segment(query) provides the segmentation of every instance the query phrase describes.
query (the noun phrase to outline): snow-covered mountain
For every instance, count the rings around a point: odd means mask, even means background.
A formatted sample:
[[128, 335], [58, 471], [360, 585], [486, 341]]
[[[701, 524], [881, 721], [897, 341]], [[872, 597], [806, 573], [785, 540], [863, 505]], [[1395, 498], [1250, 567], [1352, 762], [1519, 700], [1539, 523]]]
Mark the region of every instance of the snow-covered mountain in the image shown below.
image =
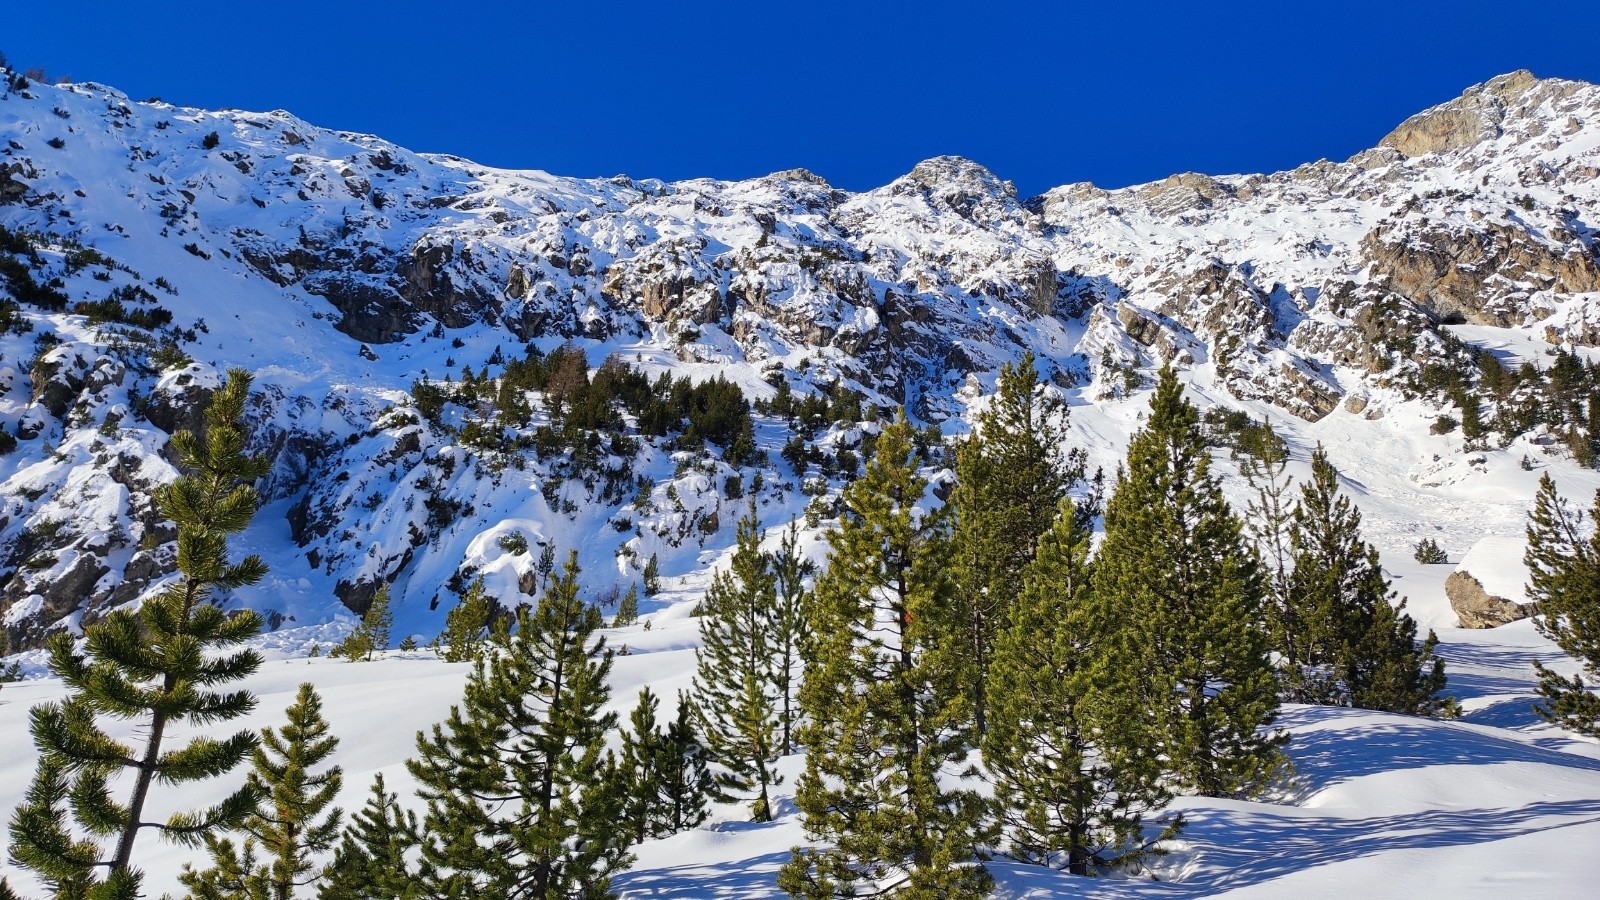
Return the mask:
[[[411, 739], [458, 700], [466, 669], [419, 650], [361, 664], [304, 657], [340, 637], [382, 581], [391, 582], [398, 637], [432, 639], [458, 591], [479, 574], [506, 604], [538, 588], [543, 550], [577, 548], [596, 594], [642, 581], [651, 557], [662, 575], [640, 624], [613, 630], [612, 709], [625, 715], [645, 683], [667, 702], [689, 684], [698, 634], [691, 614], [751, 497], [772, 528], [801, 516], [811, 555], [878, 416], [898, 407], [954, 436], [993, 386], [996, 367], [1029, 351], [1072, 406], [1071, 439], [1110, 472], [1142, 419], [1152, 367], [1172, 361], [1203, 409], [1272, 419], [1304, 478], [1309, 448], [1324, 444], [1421, 628], [1436, 628], [1463, 716], [1455, 723], [1325, 707], [1285, 707], [1294, 792], [1253, 802], [1180, 797], [1190, 827], [1146, 877], [1092, 881], [997, 860], [998, 897], [1585, 897], [1600, 874], [1600, 862], [1579, 851], [1600, 833], [1600, 748], [1537, 722], [1530, 709], [1534, 659], [1570, 674], [1577, 667], [1523, 620], [1491, 630], [1460, 630], [1442, 585], [1449, 568], [1412, 562], [1412, 544], [1425, 536], [1472, 560], [1482, 585], [1507, 594], [1534, 481], [1549, 471], [1569, 497], [1589, 497], [1600, 479], [1575, 456], [1594, 435], [1580, 363], [1599, 361], [1600, 87], [1517, 72], [1409, 119], [1372, 151], [1272, 175], [1186, 176], [1114, 191], [1072, 184], [1026, 200], [975, 162], [939, 157], [878, 190], [851, 195], [799, 170], [745, 182], [584, 180], [497, 170], [313, 126], [285, 113], [208, 112], [134, 100], [101, 85], [47, 86], [11, 78], [0, 105], [0, 621], [25, 670], [39, 672], [41, 638], [138, 600], [172, 571], [172, 528], [151, 509], [150, 488], [172, 476], [169, 434], [198, 424], [210, 391], [231, 365], [254, 372], [253, 445], [274, 460], [261, 511], [233, 550], [266, 556], [269, 578], [227, 600], [265, 612], [268, 665], [244, 684], [262, 703], [241, 726], [276, 725], [298, 682], [312, 679], [326, 699], [353, 810], [375, 771], [408, 798]], [[805, 836], [792, 802], [794, 755], [769, 824], [722, 806], [707, 826], [644, 844], [615, 885], [625, 898], [776, 897], [772, 873]], [[0, 810], [19, 803], [35, 762], [25, 728], [29, 705], [61, 697], [61, 683], [44, 677], [0, 689]], [[172, 890], [190, 851], [141, 839], [150, 891]], [[1439, 423], [1478, 401], [1509, 418], [1478, 438]], [[161, 794], [155, 813], [220, 797], [213, 783]], [[1238, 416], [1217, 416], [1219, 467], [1240, 499], [1225, 447]], [[0, 873], [28, 892], [32, 876], [0, 860]], [[747, 418], [717, 376], [758, 404]]]
[[[250, 542], [269, 557], [272, 578], [235, 599], [261, 608], [285, 637], [365, 606], [380, 581], [392, 582], [401, 633], [436, 634], [455, 591], [479, 574], [504, 598], [533, 587], [540, 547], [578, 547], [596, 589], [637, 581], [653, 555], [667, 581], [699, 571], [726, 544], [749, 491], [771, 525], [811, 509], [822, 520], [867, 426], [833, 414], [815, 430], [758, 410], [752, 436], [767, 458], [736, 459], [716, 442], [696, 451], [624, 415], [627, 443], [583, 448], [550, 435], [549, 389], [521, 395], [530, 415], [509, 424], [493, 387], [419, 410], [430, 383], [503, 379], [507, 364], [572, 343], [594, 369], [608, 358], [656, 377], [727, 378], [752, 401], [821, 396], [886, 412], [898, 406], [953, 435], [1003, 363], [1028, 351], [1074, 406], [1074, 435], [1109, 472], [1136, 425], [1150, 369], [1174, 361], [1202, 403], [1271, 418], [1299, 450], [1323, 441], [1367, 505], [1374, 538], [1393, 555], [1431, 534], [1459, 555], [1485, 531], [1517, 534], [1533, 476], [1515, 466], [1521, 457], [1555, 467], [1576, 490], [1591, 482], [1547, 425], [1522, 430], [1501, 449], [1464, 452], [1460, 433], [1426, 433], [1451, 398], [1437, 373], [1473, 389], [1479, 348], [1544, 369], [1557, 343], [1590, 360], [1599, 341], [1600, 87], [1515, 72], [1407, 120], [1372, 151], [1269, 175], [1183, 176], [1114, 191], [1072, 184], [1031, 199], [971, 160], [936, 157], [878, 190], [849, 194], [800, 169], [743, 182], [588, 180], [486, 168], [456, 157], [416, 154], [374, 137], [323, 130], [288, 114], [184, 109], [91, 84], [48, 86], [14, 78], [0, 100], [0, 224], [6, 228], [6, 334], [0, 340], [0, 426], [19, 446], [0, 458], [0, 614], [14, 649], [137, 598], [171, 570], [171, 530], [151, 511], [148, 488], [174, 474], [163, 452], [170, 431], [196, 424], [209, 389], [231, 365], [256, 373], [255, 442], [276, 461]], [[816, 449], [806, 472], [778, 456], [797, 432]]]

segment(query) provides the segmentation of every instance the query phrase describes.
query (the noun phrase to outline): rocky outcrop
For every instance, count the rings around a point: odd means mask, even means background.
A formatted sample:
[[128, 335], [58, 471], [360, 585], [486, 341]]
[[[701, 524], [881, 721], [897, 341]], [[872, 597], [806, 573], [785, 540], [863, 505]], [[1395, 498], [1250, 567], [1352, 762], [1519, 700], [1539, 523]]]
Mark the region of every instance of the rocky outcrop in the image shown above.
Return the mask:
[[1360, 249], [1374, 276], [1386, 280], [1387, 288], [1435, 314], [1440, 319], [1503, 327], [1520, 325], [1535, 312], [1527, 303], [1529, 288], [1563, 294], [1600, 291], [1600, 269], [1590, 251], [1574, 236], [1549, 231], [1543, 239], [1536, 238], [1523, 226], [1487, 221], [1477, 229], [1415, 228], [1403, 223], [1386, 223], [1363, 238]]
[[1476, 577], [1465, 571], [1456, 571], [1447, 577], [1445, 584], [1446, 593], [1452, 608], [1459, 618], [1461, 627], [1472, 629], [1492, 628], [1528, 617], [1534, 613], [1536, 605], [1529, 603], [1520, 603], [1488, 593]]
[[1380, 146], [1393, 148], [1408, 158], [1462, 149], [1484, 139], [1497, 136], [1509, 100], [1537, 83], [1538, 79], [1529, 70], [1518, 70], [1469, 89], [1459, 98], [1410, 117], [1379, 142]]

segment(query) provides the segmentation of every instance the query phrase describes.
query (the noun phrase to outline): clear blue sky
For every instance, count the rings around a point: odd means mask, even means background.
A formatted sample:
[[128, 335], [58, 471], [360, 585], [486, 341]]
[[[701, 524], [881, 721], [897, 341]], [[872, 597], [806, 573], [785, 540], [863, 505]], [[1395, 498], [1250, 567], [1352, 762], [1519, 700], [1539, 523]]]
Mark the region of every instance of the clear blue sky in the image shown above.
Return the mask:
[[487, 164], [581, 176], [745, 178], [792, 167], [808, 167], [839, 187], [860, 190], [887, 183], [925, 157], [965, 155], [1016, 182], [1024, 195], [1084, 179], [1110, 188], [1191, 170], [1216, 174], [1277, 170], [1324, 157], [1340, 159], [1374, 144], [1401, 119], [1508, 70], [1600, 82], [1600, 2], [1389, 0], [1322, 4], [1268, 3], [894, 2], [580, 2], [492, 2], [232, 3], [27, 2], [6, 17], [0, 47], [14, 65], [112, 84], [138, 99], [156, 96], [183, 105], [288, 110], [322, 127], [374, 133], [416, 150], [455, 153]]

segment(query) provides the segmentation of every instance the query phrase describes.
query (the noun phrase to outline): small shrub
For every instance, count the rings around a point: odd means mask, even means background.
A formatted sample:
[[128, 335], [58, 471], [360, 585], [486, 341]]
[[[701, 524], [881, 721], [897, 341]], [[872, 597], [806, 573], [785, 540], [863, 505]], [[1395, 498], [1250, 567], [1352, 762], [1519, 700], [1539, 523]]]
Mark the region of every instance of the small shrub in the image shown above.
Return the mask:
[[1449, 561], [1446, 553], [1432, 538], [1426, 538], [1416, 543], [1414, 557], [1418, 563], [1433, 565], [1445, 564]]
[[1430, 433], [1436, 435], [1448, 434], [1456, 429], [1460, 423], [1456, 418], [1448, 414], [1441, 414], [1434, 422], [1430, 428]]
[[214, 131], [206, 135], [202, 142], [203, 148], [208, 150], [213, 149], [218, 146], [220, 139], [218, 132]]
[[515, 555], [525, 554], [528, 549], [527, 537], [519, 531], [507, 533], [501, 536], [498, 541], [500, 547], [504, 552]]

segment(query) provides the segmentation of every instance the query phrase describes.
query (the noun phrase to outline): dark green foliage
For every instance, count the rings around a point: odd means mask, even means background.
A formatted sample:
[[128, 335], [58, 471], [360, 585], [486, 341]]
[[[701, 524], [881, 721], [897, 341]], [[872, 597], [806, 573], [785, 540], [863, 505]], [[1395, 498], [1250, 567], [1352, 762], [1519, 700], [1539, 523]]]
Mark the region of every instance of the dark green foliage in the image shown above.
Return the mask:
[[[374, 652], [387, 649], [393, 621], [388, 584], [383, 584], [378, 589], [360, 623], [331, 654], [353, 661], [370, 661]], [[449, 615], [447, 613], [447, 632]]]
[[1528, 598], [1539, 606], [1535, 627], [1581, 665], [1582, 673], [1568, 678], [1536, 662], [1541, 700], [1534, 708], [1541, 717], [1563, 728], [1591, 737], [1600, 737], [1600, 699], [1589, 686], [1600, 679], [1600, 532], [1593, 531], [1594, 524], [1600, 521], [1600, 491], [1596, 495], [1589, 517], [1589, 534], [1585, 534], [1585, 516], [1557, 493], [1549, 474], [1542, 476], [1527, 528], [1528, 544], [1524, 559], [1529, 571]]
[[483, 580], [481, 576], [472, 582], [457, 604], [447, 613], [445, 628], [436, 641], [442, 646], [441, 655], [446, 662], [464, 662], [473, 658], [486, 635], [492, 616], [492, 605], [485, 593]]
[[1184, 400], [1174, 371], [1163, 367], [1147, 426], [1130, 444], [1127, 470], [1121, 474], [1105, 512], [1105, 537], [1095, 567], [1093, 589], [1098, 599], [1118, 610], [1121, 624], [1107, 639], [1126, 643], [1127, 669], [1139, 678], [1136, 688], [1157, 735], [1155, 740], [1176, 787], [1208, 796], [1235, 797], [1255, 795], [1278, 781], [1288, 767], [1280, 749], [1287, 737], [1268, 730], [1277, 716], [1278, 700], [1267, 638], [1264, 590], [1256, 557], [1243, 540], [1240, 525], [1220, 493], [1194, 407]]
[[[1051, 530], [1041, 536], [1037, 553], [1024, 572], [1024, 587], [994, 645], [991, 716], [982, 743], [984, 762], [993, 779], [996, 810], [1005, 828], [1006, 851], [1015, 858], [1084, 875], [1109, 866], [1134, 864], [1149, 849], [1143, 833], [1146, 816], [1161, 809], [1169, 798], [1161, 783], [1161, 763], [1150, 751], [1159, 744], [1133, 705], [1138, 702], [1122, 644], [1113, 640], [1122, 611], [1096, 599], [1090, 590], [1090, 533], [1069, 501], [1063, 501]], [[1182, 822], [1174, 817], [1161, 837], [1174, 835]]]
[[1246, 532], [1253, 542], [1263, 569], [1265, 595], [1273, 643], [1285, 658], [1296, 659], [1303, 655], [1299, 646], [1302, 628], [1296, 617], [1296, 608], [1290, 601], [1290, 584], [1294, 569], [1292, 534], [1294, 510], [1290, 493], [1294, 479], [1286, 474], [1289, 453], [1285, 445], [1268, 424], [1263, 426], [1265, 436], [1240, 461], [1240, 470], [1255, 495], [1248, 500], [1243, 524]]
[[[1003, 365], [994, 401], [979, 414], [974, 435], [955, 450], [957, 486], [949, 502], [954, 516], [952, 548], [958, 585], [950, 618], [956, 633], [949, 638], [964, 645], [962, 680], [968, 693], [978, 732], [986, 730], [986, 681], [994, 639], [1022, 586], [1022, 572], [1033, 557], [1039, 536], [1049, 529], [1060, 501], [1084, 479], [1086, 464], [1082, 450], [1065, 451], [1067, 408], [1039, 384], [1031, 353], [1016, 366]], [[1093, 514], [1092, 504], [1085, 506], [1086, 519]]]
[[806, 718], [798, 737], [808, 753], [795, 798], [809, 836], [825, 845], [796, 851], [779, 874], [779, 887], [792, 896], [811, 898], [858, 896], [885, 882], [904, 879], [895, 896], [920, 900], [985, 897], [993, 882], [976, 860], [978, 847], [990, 838], [979, 797], [940, 780], [959, 769], [969, 752], [970, 707], [952, 679], [953, 655], [965, 648], [939, 644], [955, 590], [948, 571], [949, 537], [943, 512], [918, 510], [928, 483], [918, 475], [913, 430], [902, 415], [877, 440], [877, 452], [862, 477], [844, 488], [841, 528], [830, 535], [830, 565], [816, 585], [807, 673], [799, 698]]
[[0, 225], [0, 280], [16, 301], [52, 311], [59, 311], [66, 308], [68, 298], [61, 289], [63, 285], [59, 279], [52, 279], [42, 284], [35, 279], [32, 271], [43, 266], [43, 261], [34, 245], [36, 237], [20, 231], [12, 231]]
[[[256, 671], [262, 659], [255, 651], [232, 649], [259, 631], [260, 619], [252, 612], [223, 613], [224, 592], [260, 581], [267, 568], [257, 555], [232, 564], [227, 559], [227, 537], [245, 530], [256, 510], [258, 496], [250, 484], [267, 471], [267, 461], [244, 454], [245, 437], [240, 425], [250, 383], [248, 372], [232, 369], [207, 412], [205, 437], [179, 431], [171, 443], [185, 474], [156, 492], [156, 508], [177, 526], [179, 578], [135, 612], [116, 610], [85, 630], [86, 654], [76, 652], [71, 636], [59, 633], [50, 642], [50, 668], [69, 688], [64, 702], [37, 705], [31, 712], [31, 731], [41, 756], [34, 784], [11, 820], [11, 855], [64, 897], [129, 898], [138, 893], [140, 874], [134, 866], [135, 837], [145, 828], [155, 828], [170, 840], [193, 845], [219, 830], [235, 827], [256, 808], [257, 791], [248, 784], [207, 810], [174, 813], [165, 823], [146, 822], [145, 809], [152, 784], [172, 785], [224, 775], [248, 758], [258, 741], [248, 730], [223, 737], [196, 737], [178, 749], [163, 747], [166, 728], [177, 723], [214, 734], [219, 724], [250, 712], [256, 701], [246, 690], [218, 690]], [[102, 717], [136, 723], [139, 747], [112, 738], [96, 720]], [[126, 769], [130, 793], [125, 803], [112, 799], [109, 778]], [[68, 830], [68, 814], [82, 828], [81, 837]]]
[[1301, 486], [1301, 496], [1294, 511], [1291, 538], [1295, 562], [1288, 593], [1297, 635], [1282, 649], [1288, 698], [1301, 702], [1351, 706], [1417, 715], [1439, 714], [1454, 707], [1435, 695], [1446, 685], [1443, 663], [1432, 654], [1438, 639], [1432, 634], [1418, 647], [1415, 626], [1385, 580], [1376, 549], [1360, 538], [1360, 512], [1338, 490], [1338, 474], [1319, 447], [1312, 455], [1312, 479]]
[[699, 609], [700, 646], [694, 683], [701, 728], [709, 752], [721, 768], [715, 779], [720, 800], [749, 800], [753, 821], [766, 822], [772, 817], [770, 788], [781, 782], [774, 769], [780, 751], [781, 735], [773, 679], [775, 582], [770, 569], [770, 558], [759, 550], [760, 526], [753, 501], [737, 526], [737, 542], [730, 569], [717, 571]]
[[634, 842], [663, 837], [700, 825], [709, 815], [707, 804], [714, 790], [706, 751], [697, 740], [692, 723], [696, 714], [690, 697], [680, 694], [678, 716], [663, 730], [657, 726], [658, 698], [645, 686], [630, 720], [630, 730], [624, 734], [620, 772], [625, 785], [624, 820], [633, 831]]
[[[338, 766], [312, 771], [327, 760], [339, 743], [321, 714], [321, 700], [311, 684], [301, 684], [294, 704], [286, 712], [288, 722], [278, 730], [265, 729], [252, 758], [253, 768], [247, 780], [262, 800], [257, 810], [241, 824], [246, 836], [238, 848], [229, 838], [209, 835], [205, 839], [214, 865], [198, 872], [186, 866], [180, 880], [197, 900], [290, 900], [298, 888], [307, 886], [326, 874], [326, 867], [314, 866], [312, 859], [331, 850], [340, 832], [341, 810], [330, 807], [342, 785], [342, 770]], [[258, 848], [268, 859], [257, 860]]]
[[171, 311], [159, 306], [144, 308], [132, 304], [155, 303], [156, 298], [137, 286], [127, 286], [115, 289], [107, 299], [96, 301], [85, 301], [74, 304], [72, 312], [86, 316], [90, 325], [109, 323], [125, 324], [151, 330], [162, 328], [170, 324], [173, 318]]
[[[464, 368], [459, 382], [436, 383], [425, 378], [412, 383], [413, 402], [424, 418], [436, 427], [443, 427], [445, 406], [460, 406], [465, 420], [459, 435], [463, 444], [487, 455], [529, 449], [556, 465], [561, 477], [604, 478], [604, 495], [614, 501], [622, 499], [633, 478], [630, 464], [615, 469], [607, 459], [614, 455], [628, 460], [637, 452], [636, 442], [627, 436], [626, 412], [635, 416], [641, 436], [672, 438], [682, 448], [701, 448], [710, 443], [722, 449], [724, 459], [735, 465], [753, 464], [761, 458], [754, 444], [748, 404], [739, 388], [721, 377], [697, 384], [684, 377], [676, 380], [665, 374], [654, 381], [615, 357], [608, 358], [591, 378], [584, 350], [569, 343], [544, 355], [531, 346], [523, 358], [506, 361], [499, 379], [492, 378], [486, 366], [480, 373]], [[551, 422], [521, 434], [533, 421], [526, 394], [539, 391]]]
[[600, 612], [579, 596], [577, 555], [574, 551], [533, 610], [519, 608], [515, 629], [477, 655], [460, 705], [453, 707], [445, 723], [418, 737], [418, 755], [407, 763], [427, 804], [423, 835], [423, 891], [431, 897], [488, 897], [537, 900], [608, 898], [610, 873], [627, 862], [632, 833], [622, 826], [623, 798], [614, 756], [605, 749], [607, 736], [616, 726], [616, 714], [605, 712], [612, 655], [596, 632], [602, 625]]
[[1419, 563], [1433, 565], [1441, 565], [1449, 562], [1447, 553], [1432, 538], [1424, 538], [1415, 545], [1414, 552], [1414, 559]]
[[800, 554], [797, 522], [791, 521], [777, 552], [769, 556], [769, 569], [773, 579], [774, 603], [769, 613], [771, 633], [770, 641], [772, 688], [777, 699], [780, 730], [779, 753], [785, 756], [794, 752], [794, 733], [799, 723], [800, 711], [798, 695], [802, 682], [802, 665], [805, 647], [810, 635], [809, 609], [812, 596], [806, 585], [817, 569], [815, 564]]
[[203, 148], [208, 150], [217, 147], [220, 141], [220, 137], [217, 131], [212, 131], [205, 136], [202, 141]]
[[644, 593], [648, 596], [653, 596], [661, 590], [659, 570], [659, 562], [656, 554], [652, 554], [642, 570], [642, 576]]
[[318, 900], [419, 900], [426, 895], [418, 874], [407, 860], [406, 854], [421, 843], [420, 831], [415, 814], [401, 807], [396, 795], [386, 791], [383, 777], [380, 772], [375, 777], [367, 803], [357, 812], [342, 833], [326, 878], [319, 885]]
[[171, 337], [162, 339], [157, 348], [151, 352], [149, 359], [149, 365], [158, 372], [163, 372], [186, 367], [193, 363], [193, 359]]
[[613, 628], [629, 627], [638, 621], [638, 592], [637, 585], [630, 584], [629, 589], [619, 602], [618, 610], [612, 623]]

